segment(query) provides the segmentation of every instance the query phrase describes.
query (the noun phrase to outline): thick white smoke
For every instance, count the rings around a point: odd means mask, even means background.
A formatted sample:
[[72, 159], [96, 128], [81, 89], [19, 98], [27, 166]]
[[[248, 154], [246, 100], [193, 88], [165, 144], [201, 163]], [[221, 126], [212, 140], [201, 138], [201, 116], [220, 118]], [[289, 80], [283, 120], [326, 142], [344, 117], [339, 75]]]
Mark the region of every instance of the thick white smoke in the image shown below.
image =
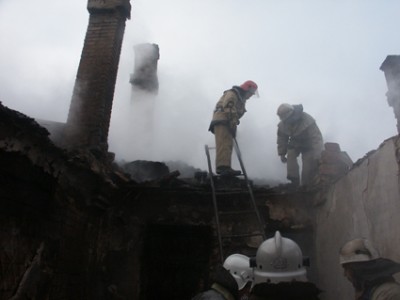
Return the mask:
[[[317, 0], [293, 1], [255, 0], [250, 2], [238, 1], [132, 0], [132, 19], [127, 21], [117, 82], [109, 138], [110, 150], [115, 152], [118, 159], [181, 160], [200, 168], [207, 168], [203, 145], [214, 143], [212, 134], [207, 131], [213, 108], [223, 90], [249, 79], [258, 82], [261, 98], [249, 100], [246, 114], [242, 119], [238, 131], [238, 139], [250, 177], [260, 177], [285, 181], [285, 171], [276, 154], [276, 110], [281, 102], [302, 103], [305, 111], [315, 117], [326, 141], [338, 142], [354, 161], [380, 145], [381, 141], [397, 133], [392, 109], [386, 103], [386, 83], [380, 65], [388, 54], [399, 54], [400, 42], [393, 33], [400, 27], [400, 20], [396, 14], [400, 9], [400, 2], [371, 0], [321, 2]], [[0, 99], [5, 105], [34, 117], [59, 121], [66, 121], [73, 87], [89, 17], [84, 0], [61, 1], [42, 0], [36, 1], [20, 0], [16, 1], [0, 1], [0, 34], [6, 42], [0, 49]], [[131, 103], [131, 88], [129, 78], [134, 66], [134, 45], [140, 43], [155, 43], [160, 46], [159, 75], [160, 89], [157, 98]]]

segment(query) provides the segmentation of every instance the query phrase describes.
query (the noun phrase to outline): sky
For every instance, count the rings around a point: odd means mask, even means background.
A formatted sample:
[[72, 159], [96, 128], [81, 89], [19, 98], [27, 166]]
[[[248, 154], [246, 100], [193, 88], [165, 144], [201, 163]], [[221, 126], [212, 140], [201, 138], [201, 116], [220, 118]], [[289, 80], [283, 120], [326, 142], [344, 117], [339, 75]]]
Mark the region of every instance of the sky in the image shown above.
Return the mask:
[[[204, 145], [214, 146], [214, 137], [208, 130], [214, 106], [224, 91], [247, 80], [253, 80], [258, 84], [260, 97], [249, 99], [246, 112], [236, 133], [248, 177], [286, 182], [286, 171], [276, 151], [277, 109], [281, 103], [303, 104], [304, 110], [315, 118], [325, 141], [339, 143], [342, 151], [346, 151], [354, 162], [378, 147], [386, 139], [397, 134], [393, 109], [388, 106], [385, 94], [387, 90], [384, 74], [379, 68], [387, 55], [400, 55], [400, 41], [398, 37], [400, 1], [395, 0], [160, 0], [132, 0], [131, 20], [127, 20], [115, 90], [111, 123], [109, 131], [109, 150], [115, 153], [117, 161], [147, 160], [160, 161], [181, 161], [206, 171], [207, 165]], [[89, 18], [85, 0], [56, 1], [52, 0], [0, 0], [0, 101], [6, 106], [34, 118], [62, 122], [66, 121]], [[129, 78], [134, 69], [134, 44], [154, 43], [160, 46], [160, 59], [158, 64], [159, 94], [155, 97], [132, 93]], [[233, 167], [238, 168], [237, 160], [233, 156]]]

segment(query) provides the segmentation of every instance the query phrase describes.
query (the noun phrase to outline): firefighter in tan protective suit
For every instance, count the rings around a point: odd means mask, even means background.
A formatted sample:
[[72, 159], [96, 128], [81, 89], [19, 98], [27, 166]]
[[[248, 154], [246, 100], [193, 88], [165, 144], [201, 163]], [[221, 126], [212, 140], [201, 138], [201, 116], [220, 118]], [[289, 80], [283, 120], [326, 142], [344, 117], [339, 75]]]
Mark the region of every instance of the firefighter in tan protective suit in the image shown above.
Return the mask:
[[281, 120], [278, 125], [277, 138], [277, 150], [282, 162], [287, 164], [287, 178], [291, 181], [293, 186], [296, 187], [300, 185], [300, 179], [299, 166], [297, 158], [301, 153], [302, 161], [301, 184], [302, 186], [310, 185], [317, 174], [318, 170], [318, 164], [323, 147], [323, 140], [322, 135], [313, 117], [303, 111], [303, 107], [301, 104], [297, 105], [292, 105], [285, 103], [278, 106], [277, 114]]
[[393, 275], [400, 272], [400, 264], [389, 259], [380, 257], [376, 249], [374, 249], [368, 240], [364, 238], [356, 238], [344, 244], [340, 250], [340, 263], [344, 270], [344, 275], [352, 284], [355, 289], [355, 300], [400, 300], [400, 284], [395, 281]]
[[231, 158], [233, 147], [233, 139], [236, 135], [237, 126], [240, 122], [239, 119], [243, 116], [246, 111], [245, 105], [247, 100], [254, 95], [258, 95], [258, 88], [256, 83], [250, 80], [249, 80], [238, 86], [234, 86], [230, 89], [225, 91], [217, 103], [214, 111], [212, 120], [209, 129], [215, 135], [216, 149], [216, 172], [222, 176], [233, 176], [240, 175], [242, 171], [233, 170], [231, 167]]

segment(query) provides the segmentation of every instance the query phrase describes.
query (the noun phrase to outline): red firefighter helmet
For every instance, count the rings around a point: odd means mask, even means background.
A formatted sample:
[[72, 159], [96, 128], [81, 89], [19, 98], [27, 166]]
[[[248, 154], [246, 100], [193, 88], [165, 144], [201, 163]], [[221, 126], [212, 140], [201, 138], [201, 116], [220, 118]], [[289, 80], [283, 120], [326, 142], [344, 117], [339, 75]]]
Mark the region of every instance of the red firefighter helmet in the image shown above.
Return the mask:
[[244, 90], [250, 92], [255, 95], [258, 96], [258, 88], [257, 84], [253, 81], [252, 80], [248, 80], [239, 86]]

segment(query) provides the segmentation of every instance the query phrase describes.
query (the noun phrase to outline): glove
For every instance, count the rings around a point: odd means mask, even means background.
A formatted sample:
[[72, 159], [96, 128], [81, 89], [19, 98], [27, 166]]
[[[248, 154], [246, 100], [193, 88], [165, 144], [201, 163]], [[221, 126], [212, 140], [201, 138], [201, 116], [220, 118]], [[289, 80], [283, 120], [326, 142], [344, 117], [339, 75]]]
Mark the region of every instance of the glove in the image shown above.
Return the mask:
[[285, 155], [281, 155], [280, 158], [282, 163], [286, 163], [287, 161], [287, 159]]
[[236, 128], [239, 123], [239, 120], [235, 119], [230, 119], [229, 122], [229, 124], [231, 128]]
[[236, 131], [237, 127], [236, 126], [232, 128], [232, 127], [229, 128], [233, 138], [237, 137], [236, 136]]
[[229, 122], [229, 128], [231, 133], [233, 137], [236, 137], [237, 125], [237, 120], [235, 120], [231, 119]]

